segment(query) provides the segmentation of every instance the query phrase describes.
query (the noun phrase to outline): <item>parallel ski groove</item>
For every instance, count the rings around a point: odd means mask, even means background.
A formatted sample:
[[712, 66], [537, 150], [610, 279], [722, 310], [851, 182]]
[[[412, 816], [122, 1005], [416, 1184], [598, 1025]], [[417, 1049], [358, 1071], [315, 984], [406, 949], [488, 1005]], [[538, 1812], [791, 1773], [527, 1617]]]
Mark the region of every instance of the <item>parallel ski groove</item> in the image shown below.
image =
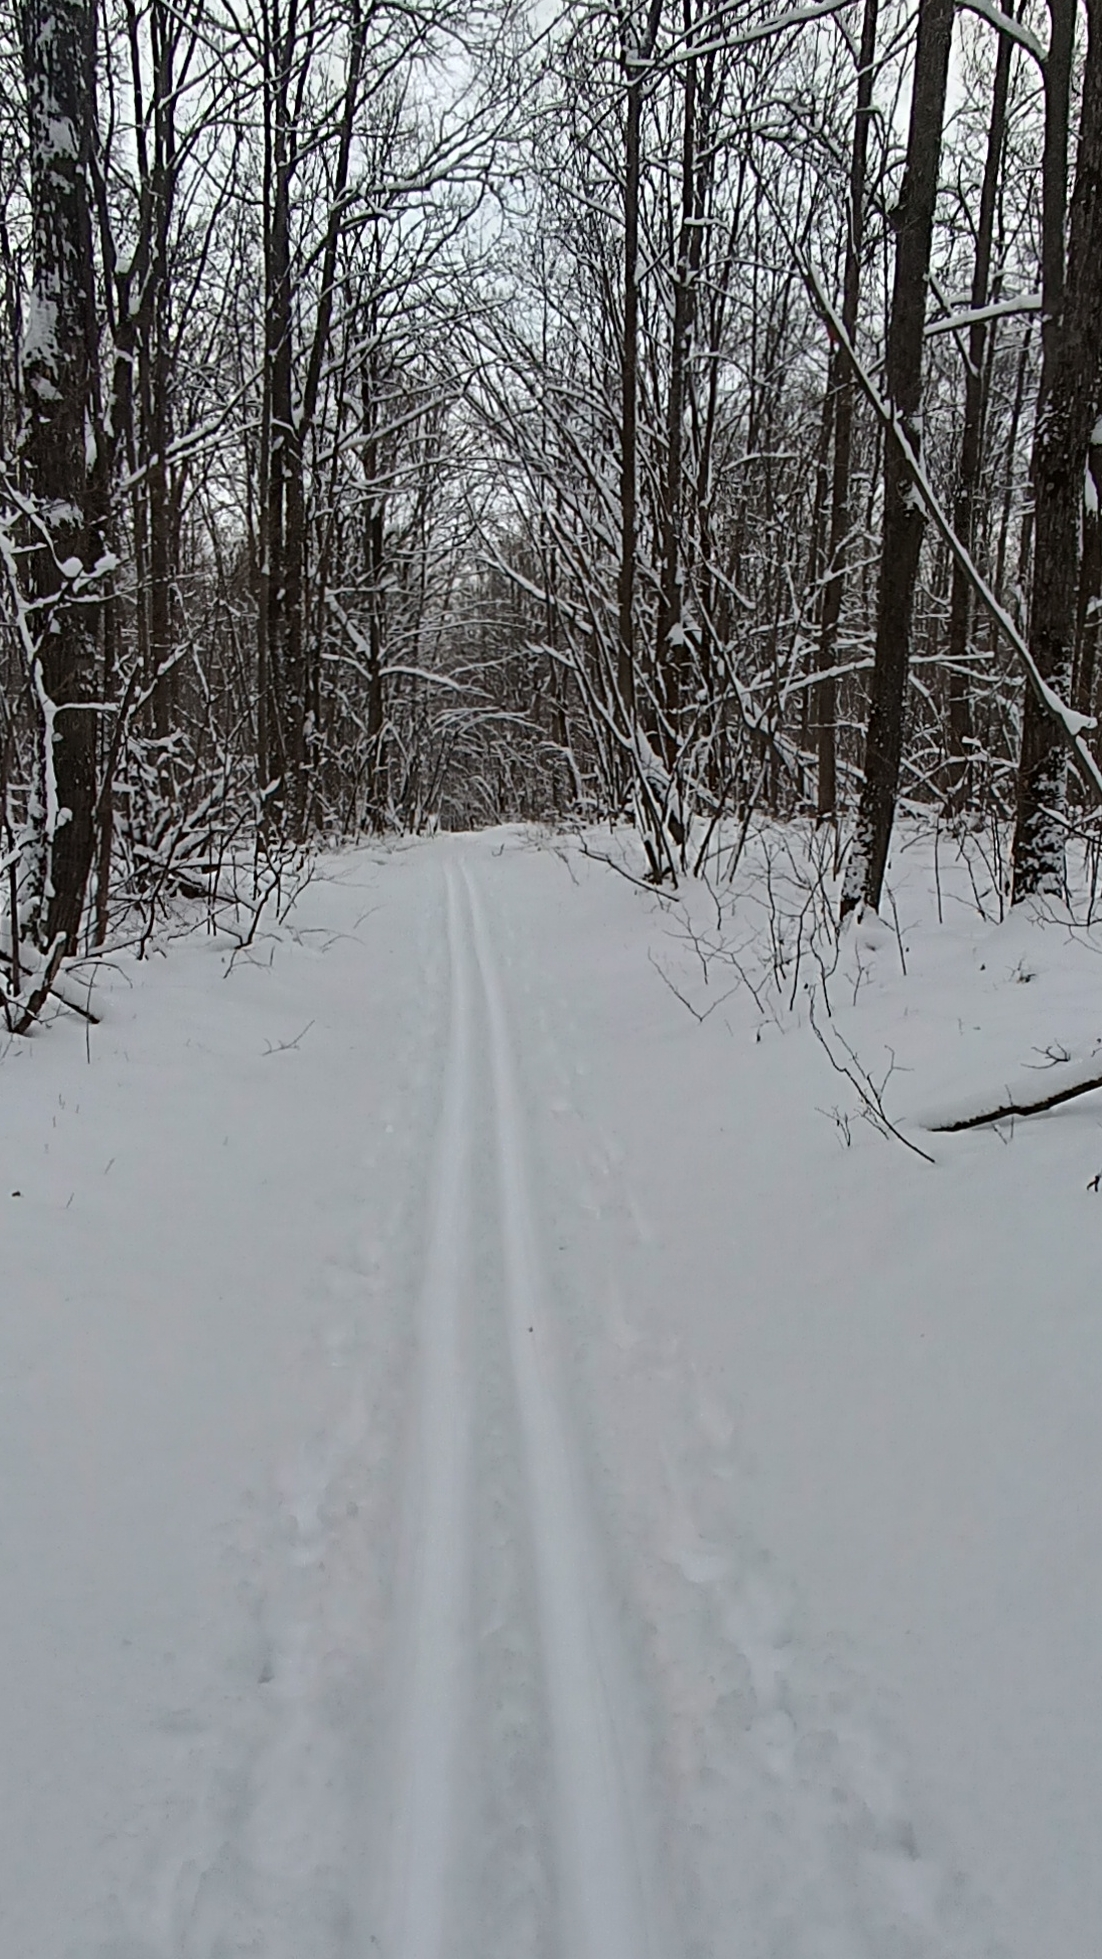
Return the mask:
[[415, 1529], [419, 1553], [414, 1595], [413, 1643], [399, 1758], [399, 1801], [393, 1845], [391, 1952], [395, 1959], [443, 1959], [447, 1949], [448, 1888], [454, 1843], [459, 1729], [465, 1664], [465, 1607], [469, 1573], [469, 1389], [465, 1381], [461, 1312], [468, 1256], [467, 1225], [470, 1206], [471, 1007], [467, 952], [454, 873], [446, 867], [451, 1008], [443, 1103], [431, 1185], [428, 1245], [419, 1324], [421, 1344], [420, 1478]]
[[633, 1835], [606, 1678], [609, 1642], [597, 1624], [599, 1587], [595, 1586], [593, 1555], [545, 1351], [541, 1321], [544, 1310], [520, 1097], [501, 986], [477, 889], [465, 864], [462, 870], [488, 1027], [498, 1163], [498, 1184], [510, 1346], [524, 1452], [555, 1767], [560, 1870], [567, 1921], [563, 1929], [563, 1959], [656, 1959], [645, 1905], [639, 1853]]

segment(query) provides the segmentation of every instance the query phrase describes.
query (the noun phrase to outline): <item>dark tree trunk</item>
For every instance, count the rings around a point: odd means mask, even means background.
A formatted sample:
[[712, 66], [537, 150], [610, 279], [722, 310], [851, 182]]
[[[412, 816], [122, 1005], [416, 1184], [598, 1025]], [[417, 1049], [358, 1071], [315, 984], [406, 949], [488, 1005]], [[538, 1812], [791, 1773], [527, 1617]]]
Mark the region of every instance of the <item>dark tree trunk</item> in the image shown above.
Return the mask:
[[1000, 602], [1006, 603], [1005, 581], [1010, 522], [1013, 503], [1018, 433], [1022, 414], [1033, 327], [1028, 324], [1021, 340], [1016, 367], [1014, 392], [1006, 443], [1001, 512], [995, 563], [994, 590]]
[[[1088, 0], [1088, 33], [1075, 185], [1072, 197], [1065, 278], [1063, 250], [1069, 84], [1075, 19], [1074, 0], [1050, 0], [1052, 31], [1046, 74], [1043, 273], [1044, 312], [1042, 380], [1033, 458], [1034, 564], [1030, 609], [1030, 647], [1044, 681], [1065, 703], [1071, 701], [1079, 574], [1080, 527], [1087, 456], [1097, 406], [1102, 333], [1102, 0]], [[1013, 860], [1013, 895], [1015, 903], [1036, 893], [1061, 894], [1064, 888], [1067, 744], [1057, 720], [1030, 692], [1024, 702]]]
[[[329, 345], [337, 256], [345, 207], [354, 122], [365, 44], [366, 22], [358, 5], [352, 10], [337, 155], [321, 265], [321, 285], [300, 405], [294, 405], [294, 297], [291, 252], [291, 187], [299, 161], [291, 97], [297, 17], [292, 4], [282, 31], [274, 8], [270, 55], [270, 85], [266, 101], [266, 405], [267, 449], [266, 552], [261, 571], [260, 653], [268, 687], [264, 745], [279, 782], [272, 799], [286, 832], [300, 841], [305, 836], [311, 807], [310, 778], [315, 745], [314, 716], [310, 708], [317, 695], [316, 660], [312, 660], [307, 633], [307, 525], [306, 444], [316, 411], [324, 361]], [[300, 70], [294, 92], [301, 102], [305, 75]]]
[[[698, 165], [698, 103], [709, 98], [712, 60], [706, 59], [703, 91], [698, 89], [698, 61], [694, 55], [685, 63], [680, 228], [676, 249], [670, 376], [667, 421], [667, 468], [663, 512], [662, 569], [657, 638], [657, 658], [672, 748], [676, 751], [680, 711], [688, 677], [688, 654], [683, 615], [682, 503], [685, 473], [684, 434], [696, 313], [696, 293], [704, 235], [705, 170]], [[683, 23], [687, 40], [693, 33], [690, 0], [685, 0]]]
[[617, 708], [632, 726], [636, 701], [636, 671], [634, 618], [637, 533], [638, 310], [639, 216], [642, 138], [642, 106], [646, 64], [652, 54], [662, 0], [652, 0], [643, 41], [636, 43], [634, 20], [629, 10], [622, 23], [622, 56], [626, 85], [624, 192], [623, 335], [621, 351], [621, 432], [620, 485], [621, 549], [618, 587]]
[[631, 723], [635, 708], [634, 596], [637, 512], [638, 286], [638, 237], [642, 83], [629, 67], [625, 137], [623, 342], [621, 350], [621, 441], [620, 480], [621, 552], [618, 591], [617, 689], [619, 710]]
[[[876, 909], [880, 902], [898, 790], [914, 592], [925, 519], [899, 444], [886, 442], [884, 460], [884, 507], [874, 665], [866, 746], [865, 775], [855, 835], [846, 872], [841, 909], [843, 918], [863, 902]], [[953, 0], [920, 0], [906, 168], [899, 206], [894, 216], [898, 234], [885, 374], [888, 397], [914, 449], [918, 450], [926, 298], [954, 8]]]
[[1099, 637], [1102, 626], [1102, 422], [1101, 418], [1093, 430], [1089, 458], [1089, 466], [1092, 494], [1084, 515], [1083, 543], [1077, 615], [1077, 639], [1074, 705], [1077, 711], [1092, 716], [1097, 675]]
[[365, 567], [368, 583], [368, 673], [366, 774], [367, 780], [367, 817], [371, 829], [380, 834], [385, 828], [387, 811], [383, 661], [383, 626], [386, 494], [379, 444], [379, 380], [376, 363], [369, 358], [364, 362], [362, 378], [362, 400], [365, 441], [363, 463], [367, 494], [364, 542]]
[[[151, 259], [143, 322], [144, 444], [147, 466], [149, 561], [149, 652], [154, 732], [164, 742], [172, 731], [176, 691], [169, 665], [173, 649], [173, 599], [175, 588], [175, 542], [168, 455], [171, 427], [172, 363], [170, 337], [169, 231], [175, 192], [176, 165], [174, 55], [178, 21], [159, 0], [149, 16], [154, 68], [153, 126], [154, 152], [147, 191]], [[160, 768], [164, 794], [171, 794], [171, 772], [165, 757]]]
[[[818, 661], [820, 673], [827, 677], [836, 660], [837, 635], [843, 597], [850, 517], [849, 508], [854, 400], [854, 383], [851, 368], [842, 348], [832, 350], [827, 385], [833, 397], [834, 444], [829, 545], [830, 577], [823, 594]], [[878, 0], [865, 0], [857, 82], [857, 98], [850, 172], [848, 219], [843, 281], [842, 321], [850, 345], [855, 344], [859, 303], [861, 262], [864, 238], [868, 136], [871, 112], [878, 11]], [[818, 761], [818, 813], [821, 819], [834, 815], [836, 804], [836, 679], [823, 677], [815, 688]]]
[[261, 634], [264, 687], [265, 764], [271, 790], [269, 809], [281, 822], [285, 818], [294, 762], [287, 659], [287, 578], [286, 489], [289, 447], [293, 438], [292, 373], [292, 303], [290, 253], [290, 181], [292, 169], [288, 123], [290, 29], [282, 46], [276, 18], [269, 57], [273, 70], [266, 113], [269, 156], [267, 174], [265, 421], [267, 425], [267, 473], [263, 530], [264, 544], [261, 571], [262, 621]]
[[[954, 559], [950, 600], [948, 693], [950, 761], [947, 802], [950, 813], [960, 810], [968, 801], [968, 749], [972, 731], [971, 697], [966, 668], [969, 645], [972, 607], [971, 588], [960, 564]], [[954, 510], [954, 531], [971, 554], [976, 535], [976, 504], [982, 459], [988, 341], [993, 330], [988, 322], [975, 322], [970, 326], [965, 371], [965, 396], [960, 459]], [[986, 156], [981, 194], [970, 304], [973, 311], [986, 307], [990, 294], [991, 262], [998, 191], [1004, 146], [1012, 45], [1008, 35], [999, 34]]]
[[40, 727], [43, 823], [41, 943], [75, 949], [94, 844], [96, 716], [82, 705], [94, 699], [98, 607], [93, 588], [81, 592], [79, 575], [95, 569], [99, 543], [90, 515], [89, 481], [95, 462], [88, 435], [95, 427], [93, 379], [96, 337], [93, 261], [87, 173], [94, 114], [95, 11], [87, 0], [24, 0], [21, 21], [29, 123], [33, 241], [33, 292], [23, 351], [25, 411], [22, 451], [29, 489], [36, 501], [44, 533], [31, 554], [37, 649], [36, 689], [41, 709]]

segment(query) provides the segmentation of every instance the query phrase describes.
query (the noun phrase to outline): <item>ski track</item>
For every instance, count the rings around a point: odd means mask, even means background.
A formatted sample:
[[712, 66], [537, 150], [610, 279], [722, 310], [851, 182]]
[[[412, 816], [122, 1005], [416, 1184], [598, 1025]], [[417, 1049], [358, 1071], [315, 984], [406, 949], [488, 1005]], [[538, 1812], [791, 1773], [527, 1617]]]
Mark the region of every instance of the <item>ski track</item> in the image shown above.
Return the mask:
[[639, 1847], [634, 1839], [609, 1678], [620, 1672], [611, 1625], [600, 1623], [601, 1580], [585, 1525], [585, 1502], [577, 1484], [557, 1403], [527, 1164], [528, 1148], [501, 987], [483, 909], [471, 873], [462, 867], [489, 1036], [489, 1057], [494, 1096], [500, 1217], [513, 1374], [522, 1431], [553, 1742], [559, 1850], [568, 1923], [563, 1950], [584, 1959], [658, 1959], [650, 1938]]
[[[626, 1791], [610, 1678], [625, 1689], [611, 1628], [600, 1616], [601, 1579], [558, 1405], [527, 1162], [528, 1147], [501, 986], [487, 923], [472, 874], [465, 864], [445, 868], [452, 997], [449, 1048], [429, 1210], [428, 1247], [420, 1326], [422, 1360], [420, 1450], [407, 1507], [407, 1536], [418, 1546], [396, 1781], [401, 1792], [394, 1841], [389, 1959], [475, 1959], [478, 1931], [465, 1941], [453, 1908], [461, 1840], [459, 1742], [465, 1731], [484, 1749], [492, 1710], [472, 1707], [471, 1602], [474, 1550], [471, 1531], [470, 1432], [474, 1390], [466, 1363], [467, 1343], [479, 1334], [485, 1342], [495, 1303], [503, 1305], [509, 1357], [509, 1387], [521, 1452], [522, 1522], [534, 1570], [542, 1685], [551, 1744], [554, 1886], [560, 1920], [555, 1949], [572, 1959], [658, 1959], [648, 1927], [641, 1862]], [[469, 1220], [472, 1209], [482, 1211], [500, 1272], [504, 1300], [494, 1303], [473, 1280]], [[475, 1099], [489, 1095], [490, 1149], [472, 1190], [471, 1162]]]
[[[944, 1847], [926, 1845], [860, 1689], [820, 1665], [777, 1572], [745, 1533], [729, 1412], [680, 1360], [675, 1331], [656, 1341], [631, 1325], [618, 1270], [630, 1239], [646, 1258], [646, 1222], [621, 1169], [619, 1147], [573, 1105], [572, 1069], [535, 990], [543, 1054], [517, 1047], [518, 986], [505, 978], [477, 857], [449, 845], [428, 867], [416, 922], [427, 1001], [410, 1004], [386, 1133], [396, 1132], [391, 1219], [357, 1226], [354, 1248], [335, 1246], [306, 1380], [314, 1413], [301, 1452], [249, 1518], [250, 1539], [226, 1546], [253, 1629], [255, 1689], [190, 1751], [188, 1777], [102, 1959], [633, 1959], [975, 1959], [992, 1951]], [[557, 1176], [589, 1249], [573, 1271], [546, 1263]], [[559, 1165], [525, 1103], [527, 1077], [561, 1091], [549, 1108], [575, 1132]], [[655, 1446], [644, 1463], [630, 1440], [642, 1421]]]
[[393, 1852], [394, 1889], [391, 1943], [394, 1959], [442, 1959], [446, 1948], [446, 1900], [456, 1801], [457, 1746], [464, 1681], [465, 1580], [469, 1570], [469, 1399], [460, 1322], [468, 1258], [469, 1168], [472, 1075], [470, 978], [455, 875], [446, 869], [451, 1001], [449, 1047], [430, 1207], [428, 1247], [420, 1327], [423, 1362], [421, 1426], [421, 1490], [411, 1509], [408, 1535], [418, 1548], [407, 1715], [399, 1759], [400, 1805]]

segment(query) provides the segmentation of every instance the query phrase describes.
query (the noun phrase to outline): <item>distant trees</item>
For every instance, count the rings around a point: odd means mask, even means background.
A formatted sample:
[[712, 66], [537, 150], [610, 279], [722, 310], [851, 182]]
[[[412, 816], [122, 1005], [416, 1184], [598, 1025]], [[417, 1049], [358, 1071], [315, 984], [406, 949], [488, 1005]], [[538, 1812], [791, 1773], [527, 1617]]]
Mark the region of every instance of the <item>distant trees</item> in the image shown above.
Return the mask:
[[[1055, 439], [1047, 376], [1066, 318], [1061, 290], [1076, 7], [1054, 11], [1048, 52], [1028, 19], [1011, 10], [960, 24], [967, 106], [942, 133], [954, 5], [923, 0], [912, 19], [892, 11], [878, 58], [878, 8], [824, 8], [820, 23], [761, 10], [625, 9], [616, 27], [565, 13], [544, 84], [547, 171], [536, 167], [538, 221], [574, 270], [566, 296], [540, 257], [534, 303], [564, 315], [540, 405], [568, 440], [534, 448], [515, 417], [493, 416], [506, 466], [523, 470], [541, 530], [554, 529], [555, 616], [593, 733], [602, 796], [634, 806], [657, 878], [688, 862], [691, 825], [746, 806], [852, 808], [857, 762], [864, 761], [841, 908], [879, 904], [898, 795], [951, 823], [1018, 807], [1015, 896], [1062, 878], [1068, 734], [1094, 705], [1093, 510], [1077, 492], [1099, 403], [1100, 311], [1071, 332], [1078, 348], [1074, 460], [1064, 447], [1064, 563], [1056, 573], [1040, 455]], [[975, 597], [984, 580], [1029, 630], [1041, 689], [1025, 690], [1012, 650]], [[855, 392], [851, 348], [874, 374], [882, 357], [889, 435]], [[1031, 796], [1054, 856], [1041, 885], [1028, 867], [1025, 808]], [[823, 375], [813, 315], [837, 278], [840, 326]], [[921, 457], [943, 513], [932, 545], [909, 459]], [[548, 344], [509, 356], [538, 394]], [[909, 138], [901, 155], [890, 105], [902, 84], [909, 89]], [[1063, 665], [1052, 659], [1052, 575], [1061, 581]], [[584, 425], [588, 483], [560, 474]], [[605, 539], [619, 536], [614, 634]], [[1038, 61], [1046, 89], [1043, 127], [1029, 103]], [[838, 37], [843, 34], [858, 83], [849, 95]], [[1090, 50], [1083, 69], [1083, 132], [1090, 119]], [[1032, 318], [1041, 311], [1044, 358], [1037, 374]], [[623, 242], [622, 289], [609, 256], [616, 231]], [[1085, 132], [1080, 142], [1082, 198], [1090, 181]]]

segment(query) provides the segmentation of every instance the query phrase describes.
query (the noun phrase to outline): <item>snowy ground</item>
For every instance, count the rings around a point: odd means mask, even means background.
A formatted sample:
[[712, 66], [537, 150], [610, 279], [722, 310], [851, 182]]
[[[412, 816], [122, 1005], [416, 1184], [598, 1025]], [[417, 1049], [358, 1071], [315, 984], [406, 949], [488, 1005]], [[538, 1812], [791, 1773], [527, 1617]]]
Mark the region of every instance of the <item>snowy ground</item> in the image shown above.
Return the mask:
[[[226, 939], [182, 940], [167, 959], [119, 959], [96, 984], [102, 1026], [62, 1017], [0, 1068], [0, 1954], [5, 1959], [864, 1959], [1096, 1959], [1102, 1912], [1102, 1297], [1102, 1096], [1018, 1125], [936, 1138], [921, 1123], [1090, 1055], [1101, 1034], [1102, 935], [1035, 920], [984, 921], [991, 893], [948, 856], [934, 879], [927, 847], [900, 850], [891, 876], [900, 929], [853, 933], [834, 969], [781, 840], [753, 842], [732, 905], [698, 889], [671, 907], [569, 847], [502, 832], [330, 859], [284, 928], [229, 965]], [[936, 1163], [873, 1131], [809, 1025], [809, 1004], [837, 1061], [848, 1047], [884, 1089], [887, 1113]]]

